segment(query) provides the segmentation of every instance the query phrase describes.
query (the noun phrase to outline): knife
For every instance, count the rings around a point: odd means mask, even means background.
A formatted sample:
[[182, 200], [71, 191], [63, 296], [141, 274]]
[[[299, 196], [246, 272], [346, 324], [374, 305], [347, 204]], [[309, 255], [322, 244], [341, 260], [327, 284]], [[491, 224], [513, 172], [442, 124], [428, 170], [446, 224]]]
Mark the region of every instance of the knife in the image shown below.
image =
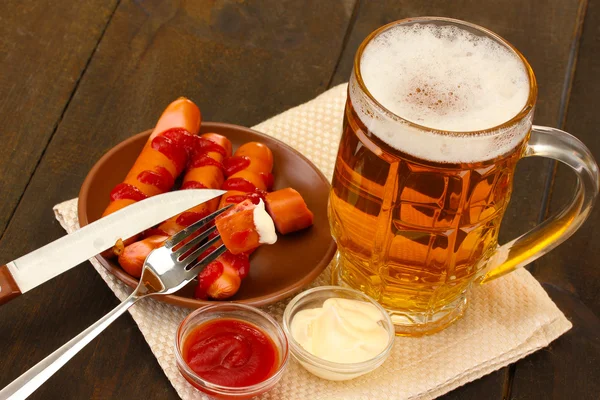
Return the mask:
[[226, 191], [205, 189], [189, 189], [154, 196], [133, 204], [100, 219], [66, 236], [60, 238], [3, 266], [0, 266], [0, 305], [5, 303], [47, 281], [92, 257], [114, 246], [118, 239], [131, 237], [169, 218], [195, 206], [222, 195]]

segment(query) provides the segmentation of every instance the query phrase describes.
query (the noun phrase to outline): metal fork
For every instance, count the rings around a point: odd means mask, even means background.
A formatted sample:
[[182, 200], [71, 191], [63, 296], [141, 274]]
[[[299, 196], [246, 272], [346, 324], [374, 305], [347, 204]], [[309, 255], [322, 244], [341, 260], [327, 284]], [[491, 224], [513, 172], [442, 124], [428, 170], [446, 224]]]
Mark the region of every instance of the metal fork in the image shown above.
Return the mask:
[[48, 356], [0, 391], [0, 400], [9, 400], [25, 399], [114, 321], [140, 299], [150, 296], [172, 294], [194, 279], [203, 268], [226, 251], [225, 245], [221, 245], [200, 260], [197, 259], [221, 238], [218, 235], [210, 239], [200, 247], [194, 248], [208, 237], [217, 228], [213, 225], [197, 236], [186, 242], [187, 239], [214, 220], [216, 216], [227, 210], [230, 206], [221, 209], [200, 220], [174, 235], [166, 241], [164, 245], [152, 251], [145, 260], [139, 284], [130, 296], [119, 305], [95, 323]]

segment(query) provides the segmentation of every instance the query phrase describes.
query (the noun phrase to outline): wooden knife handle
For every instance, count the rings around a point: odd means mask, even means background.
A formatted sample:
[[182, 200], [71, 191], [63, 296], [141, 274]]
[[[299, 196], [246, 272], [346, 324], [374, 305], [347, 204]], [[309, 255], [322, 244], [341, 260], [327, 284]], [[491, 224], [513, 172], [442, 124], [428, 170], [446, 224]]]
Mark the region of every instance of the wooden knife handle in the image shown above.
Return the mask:
[[18, 296], [22, 294], [12, 275], [10, 271], [6, 265], [2, 265], [4, 266], [0, 266], [0, 305], [4, 304]]

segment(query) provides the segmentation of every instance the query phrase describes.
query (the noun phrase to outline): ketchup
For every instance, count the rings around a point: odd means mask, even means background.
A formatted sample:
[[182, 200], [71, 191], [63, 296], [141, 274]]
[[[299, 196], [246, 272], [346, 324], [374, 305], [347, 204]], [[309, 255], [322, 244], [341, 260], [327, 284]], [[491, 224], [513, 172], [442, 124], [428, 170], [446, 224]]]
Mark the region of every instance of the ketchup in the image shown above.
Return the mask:
[[145, 170], [138, 174], [137, 179], [142, 183], [155, 186], [156, 187], [163, 192], [169, 191], [173, 187], [174, 183], [173, 177], [169, 171], [165, 168], [161, 166], [157, 166], [154, 170]]
[[113, 201], [124, 199], [138, 201], [144, 200], [148, 197], [136, 187], [132, 185], [125, 183], [120, 183], [114, 187], [110, 194], [110, 198], [112, 202]]
[[237, 204], [249, 199], [251, 200], [253, 204], [258, 205], [260, 200], [265, 201], [266, 192], [259, 189], [257, 189], [253, 192], [245, 193], [241, 194], [228, 196], [225, 200], [226, 203], [232, 203]]
[[227, 153], [223, 146], [220, 145], [207, 138], [196, 136], [192, 136], [190, 141], [191, 142], [187, 143], [188, 151], [197, 153], [198, 154], [202, 154], [210, 152], [215, 152], [220, 153], [224, 158], [227, 154]]
[[184, 341], [182, 354], [185, 362], [197, 375], [209, 382], [223, 386], [236, 387], [250, 386], [264, 381], [274, 373], [278, 366], [278, 351], [274, 343], [261, 329], [247, 322], [235, 319], [224, 318], [207, 322], [196, 327], [190, 332]]
[[177, 171], [177, 176], [185, 168], [188, 158], [187, 150], [180, 144], [168, 136], [166, 133], [155, 137], [151, 142], [151, 146], [153, 149], [158, 151], [172, 161], [175, 166]]
[[[200, 273], [198, 278], [199, 282], [195, 290], [194, 295], [195, 298], [206, 300], [208, 296], [207, 292], [212, 284], [223, 274], [224, 268], [223, 264], [219, 261], [214, 261], [206, 266]], [[214, 251], [215, 247], [211, 246], [201, 257], [205, 254], [207, 255]]]
[[187, 227], [207, 216], [209, 214], [208, 210], [205, 210], [201, 212], [184, 212], [179, 215], [175, 222], [181, 226]]
[[250, 159], [246, 156], [232, 156], [226, 158], [223, 163], [224, 168], [226, 176], [230, 176], [237, 172], [238, 172], [246, 168], [250, 165]]
[[217, 167], [222, 170], [223, 169], [223, 165], [219, 162], [213, 158], [207, 155], [201, 155], [201, 156], [193, 158], [188, 167], [190, 169], [197, 168], [205, 166], [213, 166]]
[[252, 192], [258, 189], [256, 187], [254, 184], [243, 178], [237, 177], [232, 178], [228, 178], [222, 185], [221, 189], [226, 190], [238, 191], [247, 192]]

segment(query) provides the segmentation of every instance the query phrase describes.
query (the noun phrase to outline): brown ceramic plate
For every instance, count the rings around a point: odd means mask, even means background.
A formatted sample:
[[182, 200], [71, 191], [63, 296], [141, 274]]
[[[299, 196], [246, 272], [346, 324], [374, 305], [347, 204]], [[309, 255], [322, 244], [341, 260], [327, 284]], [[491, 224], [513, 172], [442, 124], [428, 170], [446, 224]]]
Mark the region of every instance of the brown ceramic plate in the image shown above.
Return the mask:
[[[313, 281], [326, 267], [337, 249], [330, 234], [327, 216], [327, 202], [329, 190], [329, 183], [322, 173], [304, 156], [287, 145], [273, 138], [244, 127], [228, 124], [227, 123], [202, 123], [201, 133], [214, 132], [224, 135], [231, 140], [234, 150], [245, 142], [256, 141], [264, 143], [272, 150], [274, 158], [274, 190], [288, 187], [292, 187], [302, 194], [308, 206], [314, 214], [314, 225], [306, 230], [286, 235], [278, 235], [278, 242], [273, 245], [260, 247], [252, 256], [250, 274], [243, 280], [240, 290], [229, 300], [257, 306], [268, 304], [291, 296]], [[145, 131], [122, 142], [106, 153], [94, 166], [87, 175], [79, 194], [78, 215], [81, 227], [98, 219], [107, 205], [111, 189], [124, 178], [146, 142], [151, 131]], [[174, 295], [159, 296], [156, 298], [183, 307], [197, 308], [210, 302], [193, 299], [194, 281]], [[96, 256], [97, 260], [110, 272], [129, 286], [136, 287], [138, 280], [121, 269], [115, 261]]]

